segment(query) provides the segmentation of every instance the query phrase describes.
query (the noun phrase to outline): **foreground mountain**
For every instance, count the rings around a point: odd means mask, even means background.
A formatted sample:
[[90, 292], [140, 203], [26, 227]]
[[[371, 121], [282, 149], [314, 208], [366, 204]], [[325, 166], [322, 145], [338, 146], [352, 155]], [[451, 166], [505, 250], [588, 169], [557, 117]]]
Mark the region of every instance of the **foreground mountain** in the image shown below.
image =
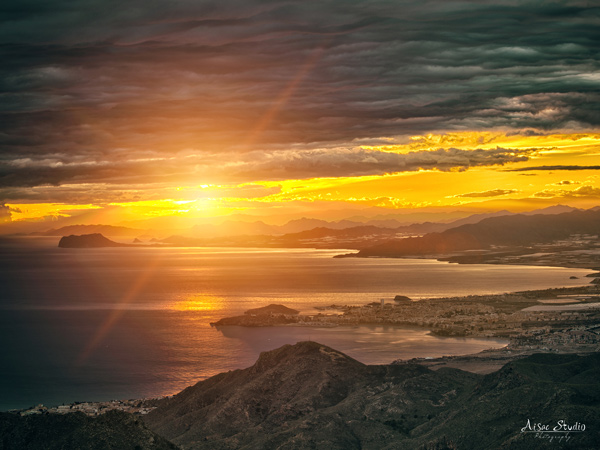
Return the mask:
[[383, 256], [392, 257], [443, 254], [460, 251], [489, 249], [493, 246], [528, 246], [535, 244], [547, 243], [570, 238], [574, 235], [600, 235], [600, 210], [580, 210], [565, 213], [553, 215], [540, 214], [532, 215], [513, 215], [488, 218], [474, 224], [467, 224], [452, 228], [440, 233], [430, 233], [421, 237], [393, 240], [361, 250], [357, 255], [361, 257], [376, 256]]
[[521, 432], [528, 422], [548, 424], [552, 430], [560, 420], [586, 430], [569, 433], [569, 440], [560, 442], [561, 448], [592, 449], [600, 442], [600, 389], [597, 380], [600, 375], [600, 353], [588, 356], [538, 355], [510, 363], [499, 371], [485, 376], [444, 368], [435, 372], [416, 364], [367, 366], [331, 348], [312, 342], [303, 342], [263, 353], [254, 366], [218, 375], [188, 388], [172, 398], [163, 400], [144, 420], [151, 429], [186, 449], [450, 449], [457, 448], [480, 449], [529, 449], [548, 448], [548, 439], [534, 433]]
[[15, 414], [5, 413], [0, 413], [0, 450], [64, 450], [68, 449], [87, 450], [177, 450], [176, 446], [146, 428], [142, 422], [130, 414], [116, 411], [111, 411], [96, 418], [92, 418], [80, 413], [73, 413], [62, 415], [35, 415], [24, 417]]

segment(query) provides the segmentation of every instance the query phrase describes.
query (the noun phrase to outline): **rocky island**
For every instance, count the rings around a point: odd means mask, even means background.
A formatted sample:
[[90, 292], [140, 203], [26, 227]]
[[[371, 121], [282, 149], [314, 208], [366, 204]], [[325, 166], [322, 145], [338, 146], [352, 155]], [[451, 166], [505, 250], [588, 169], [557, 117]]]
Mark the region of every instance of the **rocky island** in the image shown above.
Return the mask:
[[98, 233], [91, 233], [93, 234], [63, 236], [58, 243], [58, 247], [63, 248], [92, 248], [115, 247], [131, 247], [132, 245], [115, 242]]

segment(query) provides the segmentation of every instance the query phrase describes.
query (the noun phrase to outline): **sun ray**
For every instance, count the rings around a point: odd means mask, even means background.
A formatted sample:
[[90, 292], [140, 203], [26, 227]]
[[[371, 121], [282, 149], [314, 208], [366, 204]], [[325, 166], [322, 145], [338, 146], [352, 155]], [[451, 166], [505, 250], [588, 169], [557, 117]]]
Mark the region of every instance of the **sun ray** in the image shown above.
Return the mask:
[[84, 348], [76, 360], [73, 366], [78, 367], [84, 364], [102, 342], [106, 336], [115, 325], [127, 311], [127, 306], [134, 301], [141, 292], [149, 280], [155, 275], [160, 260], [159, 255], [155, 254], [154, 258], [151, 258], [146, 268], [142, 271], [123, 296], [115, 305], [108, 316], [99, 327], [92, 338]]

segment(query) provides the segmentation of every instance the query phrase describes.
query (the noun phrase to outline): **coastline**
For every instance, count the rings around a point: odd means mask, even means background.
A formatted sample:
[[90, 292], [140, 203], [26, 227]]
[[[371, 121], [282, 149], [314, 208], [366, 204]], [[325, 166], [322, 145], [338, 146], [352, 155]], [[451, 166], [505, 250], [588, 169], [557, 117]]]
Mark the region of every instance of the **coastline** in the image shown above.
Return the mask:
[[[350, 324], [373, 325], [395, 325], [414, 326], [429, 330], [432, 335], [442, 336], [506, 338], [509, 342], [505, 347], [485, 350], [474, 354], [433, 357], [420, 357], [393, 361], [390, 365], [420, 365], [435, 371], [444, 368], [453, 368], [477, 374], [489, 374], [495, 372], [511, 362], [538, 353], [569, 354], [584, 355], [600, 351], [600, 326], [597, 321], [600, 314], [600, 286], [590, 285], [573, 288], [560, 288], [495, 295], [424, 299], [417, 301], [404, 300], [393, 305], [378, 305], [352, 306], [332, 305], [325, 310], [342, 310], [342, 314], [320, 314], [311, 321], [304, 322], [302, 314], [288, 315], [281, 320], [289, 321], [285, 326], [336, 327]], [[78, 402], [60, 407], [49, 408], [38, 405], [32, 408], [10, 411], [19, 415], [58, 414], [81, 412], [87, 415], [96, 416], [114, 409], [137, 415], [144, 415], [150, 412], [161, 398], [98, 402]], [[524, 313], [523, 309], [550, 298], [559, 299], [562, 304], [587, 304], [595, 307], [582, 311], [570, 312], [561, 319], [562, 310]], [[524, 329], [514, 321], [506, 321], [507, 317], [516, 314], [533, 314], [544, 320], [530, 321], [530, 328]], [[261, 317], [247, 315], [258, 323], [252, 326], [272, 327], [277, 315]], [[393, 321], [394, 313], [408, 311], [409, 305], [417, 306], [416, 313], [409, 319], [406, 315], [403, 322]], [[473, 323], [489, 325], [480, 331]], [[488, 308], [482, 308], [482, 300], [488, 301]], [[470, 320], [469, 329], [464, 326], [464, 319]], [[430, 317], [431, 323], [424, 323], [424, 316]], [[496, 314], [496, 320], [489, 320]]]
[[[600, 272], [600, 249], [587, 240], [570, 239], [547, 244], [535, 244], [526, 248], [522, 247], [500, 246], [495, 248], [487, 249], [457, 251], [446, 253], [431, 253], [364, 255], [359, 252], [336, 255], [335, 258], [393, 258], [404, 259], [408, 258], [423, 259], [432, 259], [459, 264], [476, 264], [509, 265], [519, 266], [520, 265], [585, 269]], [[600, 273], [595, 276], [600, 278]]]
[[[330, 327], [349, 325], [387, 325], [414, 326], [427, 329], [434, 336], [501, 338], [508, 339], [508, 344], [502, 348], [485, 350], [476, 354], [444, 356], [435, 358], [413, 358], [406, 360], [396, 360], [394, 364], [420, 364], [435, 370], [444, 367], [451, 367], [475, 373], [486, 374], [499, 369], [509, 362], [537, 353], [586, 354], [600, 351], [600, 286], [592, 284], [586, 286], [515, 292], [507, 294], [423, 299], [416, 301], [404, 298], [394, 304], [373, 303], [362, 306], [332, 305], [321, 309], [336, 312], [313, 315], [247, 315], [228, 318], [210, 325], [217, 328], [230, 326], [263, 327], [277, 326]], [[551, 305], [539, 310], [534, 309], [534, 305]]]
[[[432, 333], [443, 336], [508, 337], [518, 335], [525, 329], [536, 330], [540, 328], [573, 322], [583, 326], [595, 321], [596, 307], [600, 305], [600, 286], [593, 284], [584, 286], [556, 288], [499, 294], [461, 296], [457, 297], [427, 298], [416, 300], [402, 298], [391, 303], [373, 302], [362, 306], [334, 305], [318, 308], [322, 311], [337, 311], [334, 313], [320, 312], [316, 314], [245, 314], [240, 316], [228, 317], [210, 324], [215, 327], [228, 326], [262, 327], [277, 326], [319, 326], [360, 325], [397, 325], [416, 326], [430, 329]], [[561, 318], [570, 304], [574, 307], [568, 309], [567, 318]], [[544, 304], [544, 309], [530, 308]], [[580, 308], [583, 304], [589, 308]]]
[[[566, 299], [571, 304], [592, 304], [598, 296], [598, 287], [590, 284], [585, 286], [513, 292], [512, 294], [478, 295], [423, 299], [405, 304], [401, 302], [386, 303], [383, 309], [380, 304], [359, 306], [349, 306], [339, 305], [334, 308], [325, 308], [310, 321], [300, 322], [293, 320], [285, 326], [324, 327], [334, 327], [346, 325], [383, 325], [414, 326], [427, 330], [434, 336], [467, 337], [496, 337], [515, 342], [509, 344], [509, 348], [460, 356], [447, 356], [422, 360], [416, 359], [406, 360], [429, 366], [435, 370], [442, 367], [453, 367], [476, 373], [488, 373], [517, 358], [537, 352], [548, 352], [543, 348], [553, 349], [535, 331], [546, 328], [555, 337], [562, 333], [567, 333], [582, 325], [598, 323], [597, 318], [586, 319], [586, 315], [596, 312], [592, 310], [578, 312], [567, 321], [553, 320], [557, 313], [551, 311], [541, 313], [542, 321], [531, 321], [524, 334], [515, 328], [516, 321], [509, 320], [513, 314], [512, 319], [518, 318], [521, 313], [525, 308], [542, 304], [542, 301], [553, 299], [564, 301], [565, 296], [593, 296], [584, 300]], [[587, 278], [581, 278], [582, 283], [590, 281], [599, 273], [590, 273]], [[472, 325], [486, 322], [484, 329], [480, 330]], [[486, 303], [493, 304], [494, 310], [488, 310], [484, 307]], [[589, 351], [578, 344], [576, 351]], [[434, 304], [444, 306], [435, 312]], [[256, 326], [282, 325], [270, 323]], [[515, 338], [520, 338], [524, 342], [516, 342]], [[345, 316], [339, 312], [350, 312]], [[588, 265], [587, 270], [595, 270]], [[510, 328], [503, 325], [510, 323]], [[527, 345], [533, 348], [524, 349]]]

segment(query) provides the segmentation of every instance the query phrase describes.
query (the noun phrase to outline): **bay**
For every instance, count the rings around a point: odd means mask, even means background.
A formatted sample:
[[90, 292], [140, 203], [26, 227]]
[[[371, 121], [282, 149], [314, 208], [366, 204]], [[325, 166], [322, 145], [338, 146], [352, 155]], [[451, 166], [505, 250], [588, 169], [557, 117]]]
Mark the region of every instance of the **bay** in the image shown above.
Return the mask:
[[571, 276], [583, 277], [588, 270], [520, 266], [456, 265], [429, 260], [371, 259], [333, 259], [335, 255], [348, 250], [194, 248], [149, 248], [57, 249], [57, 239], [42, 238], [4, 242], [0, 247], [0, 343], [0, 409], [21, 408], [40, 403], [50, 405], [68, 402], [148, 397], [172, 394], [197, 381], [221, 372], [246, 367], [254, 363], [260, 352], [304, 340], [313, 340], [334, 347], [367, 364], [388, 363], [395, 359], [472, 353], [506, 344], [500, 340], [445, 338], [431, 336], [424, 329], [372, 326], [325, 328], [280, 327], [253, 329], [234, 327], [218, 330], [209, 326], [212, 321], [270, 303], [281, 303], [308, 313], [316, 306], [335, 304], [359, 305], [400, 294], [415, 298], [494, 293], [585, 284], [586, 279], [571, 280]]

